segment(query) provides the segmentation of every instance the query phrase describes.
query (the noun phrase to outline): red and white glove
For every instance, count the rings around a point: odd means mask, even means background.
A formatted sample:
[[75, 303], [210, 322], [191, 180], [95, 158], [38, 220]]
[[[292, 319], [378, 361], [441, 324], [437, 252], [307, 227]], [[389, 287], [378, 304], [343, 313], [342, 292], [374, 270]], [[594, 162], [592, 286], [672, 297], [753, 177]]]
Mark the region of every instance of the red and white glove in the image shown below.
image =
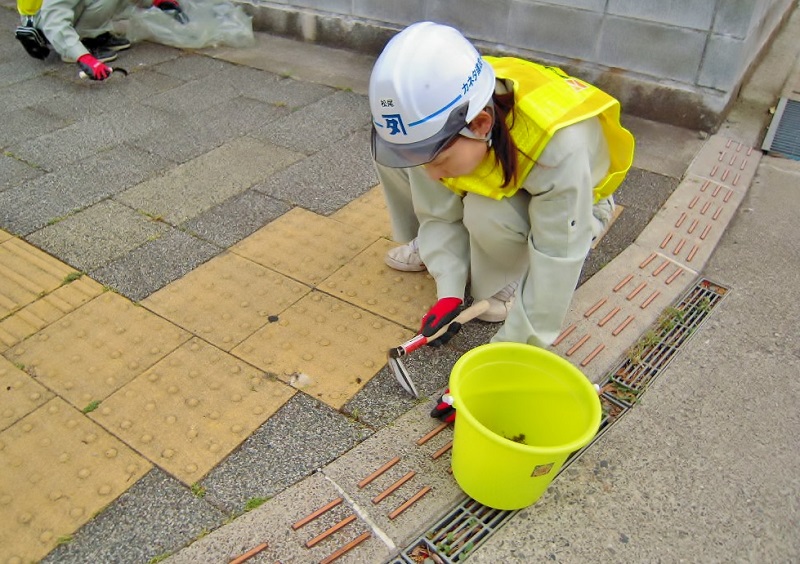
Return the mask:
[[174, 10], [180, 10], [179, 4], [177, 0], [153, 0], [152, 5], [155, 7], [165, 11]]
[[[437, 302], [422, 319], [421, 324], [420, 333], [426, 337], [430, 337], [453, 320], [460, 313], [463, 302], [460, 298], [452, 297], [446, 297], [438, 300]], [[435, 340], [427, 343], [430, 346], [437, 347], [447, 343], [461, 328], [461, 323], [453, 323], [444, 334]]]
[[112, 74], [113, 70], [111, 67], [100, 61], [90, 54], [85, 54], [78, 58], [77, 63], [90, 80], [96, 80], [101, 81], [106, 79]]
[[173, 16], [179, 23], [184, 24], [189, 23], [189, 18], [181, 7], [177, 0], [153, 0], [152, 5], [157, 8]]
[[433, 409], [430, 414], [431, 417], [441, 420], [443, 422], [450, 423], [454, 422], [456, 415], [456, 411], [452, 404], [453, 399], [449, 394], [449, 388], [447, 388], [437, 402], [436, 406]]

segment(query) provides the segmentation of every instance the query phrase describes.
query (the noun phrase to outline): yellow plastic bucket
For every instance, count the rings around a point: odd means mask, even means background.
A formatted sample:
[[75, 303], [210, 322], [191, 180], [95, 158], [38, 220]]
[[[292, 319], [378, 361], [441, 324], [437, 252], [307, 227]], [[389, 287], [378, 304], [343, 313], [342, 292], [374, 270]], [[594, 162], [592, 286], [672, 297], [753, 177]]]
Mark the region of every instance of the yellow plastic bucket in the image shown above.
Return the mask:
[[525, 344], [513, 343], [492, 343], [477, 347], [461, 357], [453, 367], [449, 383], [456, 410], [452, 456], [453, 475], [463, 491], [477, 501], [492, 508], [509, 510], [527, 507], [538, 500], [570, 454], [587, 445], [598, 432], [602, 411], [597, 391], [589, 380], [572, 364], [551, 352]]

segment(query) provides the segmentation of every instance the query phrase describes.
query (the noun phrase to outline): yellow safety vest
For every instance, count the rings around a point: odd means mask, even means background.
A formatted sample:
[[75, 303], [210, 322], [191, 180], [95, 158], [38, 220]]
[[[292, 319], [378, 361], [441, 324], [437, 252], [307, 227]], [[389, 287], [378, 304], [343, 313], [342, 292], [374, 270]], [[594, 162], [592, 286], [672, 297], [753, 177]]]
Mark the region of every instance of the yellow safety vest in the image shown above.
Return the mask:
[[520, 157], [516, 183], [503, 187], [503, 172], [490, 151], [475, 171], [469, 175], [443, 180], [444, 184], [456, 193], [472, 192], [498, 200], [513, 195], [523, 184], [547, 144], [559, 129], [595, 116], [599, 118], [609, 146], [610, 158], [609, 174], [593, 190], [595, 202], [612, 194], [620, 185], [632, 164], [634, 148], [634, 137], [620, 125], [620, 105], [618, 101], [599, 89], [579, 79], [566, 75], [561, 69], [543, 66], [523, 59], [486, 57], [500, 79], [512, 81], [515, 98], [515, 109], [507, 120], [512, 138], [520, 151], [531, 158]]
[[23, 16], [27, 16], [31, 17], [36, 15], [39, 11], [42, 4], [42, 0], [17, 0], [17, 7], [19, 14]]

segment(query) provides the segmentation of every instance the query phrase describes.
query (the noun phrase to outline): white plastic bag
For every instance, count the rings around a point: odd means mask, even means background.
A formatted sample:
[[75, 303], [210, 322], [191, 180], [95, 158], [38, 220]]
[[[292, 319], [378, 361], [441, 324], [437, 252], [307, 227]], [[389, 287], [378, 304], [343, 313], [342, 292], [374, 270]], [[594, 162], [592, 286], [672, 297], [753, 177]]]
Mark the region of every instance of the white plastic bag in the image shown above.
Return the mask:
[[252, 27], [252, 18], [246, 14], [241, 6], [235, 6], [230, 0], [183, 0], [180, 5], [188, 19], [188, 23], [181, 23], [171, 14], [154, 7], [145, 10], [137, 9], [130, 16], [126, 36], [133, 42], [147, 40], [179, 48], [194, 49], [223, 46], [246, 47], [254, 44], [254, 37]]

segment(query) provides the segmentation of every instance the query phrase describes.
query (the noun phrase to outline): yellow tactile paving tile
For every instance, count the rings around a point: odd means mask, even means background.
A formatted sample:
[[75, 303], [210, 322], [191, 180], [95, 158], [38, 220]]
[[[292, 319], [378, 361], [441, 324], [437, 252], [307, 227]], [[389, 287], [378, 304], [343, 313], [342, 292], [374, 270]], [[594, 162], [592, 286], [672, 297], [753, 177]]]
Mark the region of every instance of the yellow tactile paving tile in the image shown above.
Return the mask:
[[41, 294], [49, 292], [59, 287], [75, 269], [59, 261], [20, 239], [10, 238], [0, 244], [0, 320], [12, 312], [36, 300]]
[[12, 235], [1, 229], [0, 230], [0, 243], [2, 243], [9, 239], [13, 237]]
[[270, 317], [277, 315], [310, 291], [309, 287], [235, 254], [223, 253], [188, 274], [145, 299], [142, 305], [224, 350], [230, 350], [268, 322]]
[[378, 185], [331, 215], [331, 218], [359, 229], [387, 239], [392, 239], [392, 234], [390, 220], [381, 185]]
[[386, 363], [386, 351], [410, 338], [414, 333], [394, 323], [320, 292], [314, 291], [282, 314], [279, 321], [267, 325], [233, 350], [234, 354], [301, 390], [338, 409], [366, 384]]
[[156, 464], [188, 485], [197, 482], [288, 401], [295, 392], [291, 387], [198, 338], [194, 338], [105, 400], [90, 416]]
[[5, 562], [36, 562], [57, 546], [58, 539], [72, 534], [142, 477], [152, 467], [149, 462], [60, 398], [53, 398], [0, 434], [0, 561]]
[[0, 396], [2, 400], [0, 404], [0, 431], [4, 430], [23, 417], [34, 410], [53, 397], [52, 393], [24, 372], [4, 358], [0, 356]]
[[314, 286], [334, 272], [375, 241], [376, 236], [330, 218], [319, 215], [300, 208], [294, 208], [231, 248], [232, 252], [305, 283]]
[[318, 288], [342, 299], [414, 330], [418, 330], [421, 317], [436, 301], [436, 293], [434, 279], [426, 272], [400, 272], [392, 269], [383, 262], [386, 252], [397, 244], [381, 239], [376, 242], [341, 269], [322, 283]]
[[82, 276], [69, 282], [49, 293], [6, 318], [0, 321], [0, 352], [15, 345], [47, 326], [103, 292], [104, 289], [102, 285], [86, 276]]
[[105, 292], [3, 354], [12, 362], [24, 366], [24, 370], [35, 377], [42, 383], [81, 410], [94, 401], [102, 400], [144, 371], [190, 338], [190, 334], [147, 310], [112, 292]]

